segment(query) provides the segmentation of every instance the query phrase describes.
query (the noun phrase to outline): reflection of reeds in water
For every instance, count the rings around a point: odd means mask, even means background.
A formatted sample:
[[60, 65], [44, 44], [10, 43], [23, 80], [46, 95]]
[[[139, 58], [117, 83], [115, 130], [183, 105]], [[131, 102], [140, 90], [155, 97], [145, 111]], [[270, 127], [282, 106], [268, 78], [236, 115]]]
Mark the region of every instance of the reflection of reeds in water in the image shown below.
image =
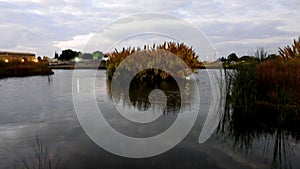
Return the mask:
[[[131, 82], [129, 96], [131, 103], [140, 110], [146, 110], [151, 106], [155, 106], [155, 103], [159, 104], [163, 103], [164, 99], [166, 99], [166, 106], [164, 110], [164, 113], [173, 112], [171, 111], [175, 112], [180, 109], [180, 103], [181, 101], [180, 90], [174, 79], [172, 80], [174, 81], [155, 83], [156, 82], [151, 83], [147, 82], [139, 82], [134, 79]], [[153, 105], [150, 104], [149, 96], [150, 94], [154, 89], [159, 89], [164, 92], [166, 98], [163, 97], [165, 96], [157, 96], [153, 98], [152, 103]], [[144, 107], [140, 106], [142, 105], [146, 105]]]
[[291, 141], [291, 140], [288, 133], [286, 131], [280, 130], [276, 130], [275, 133], [275, 143], [273, 153], [273, 159], [272, 168], [281, 168], [288, 169], [292, 168], [291, 164], [290, 163], [290, 159], [292, 158], [293, 154], [293, 149], [290, 143]]
[[[164, 107], [163, 111], [164, 114], [173, 113], [177, 113], [181, 109], [189, 111], [191, 110], [191, 96], [193, 88], [193, 82], [183, 79], [179, 82], [184, 88], [182, 92], [180, 88], [176, 81], [172, 78], [167, 81], [141, 81], [135, 78], [139, 77], [137, 76], [131, 80], [128, 93], [124, 92], [127, 88], [124, 89], [124, 86], [122, 82], [114, 84], [115, 86], [112, 92], [111, 86], [112, 85], [109, 79], [107, 81], [107, 86], [109, 87], [108, 92], [110, 96], [114, 97], [114, 101], [118, 104], [122, 104], [123, 108], [127, 108], [131, 109], [133, 107], [140, 111], [145, 111], [150, 110], [156, 108], [160, 108]], [[161, 90], [164, 94], [164, 96], [160, 95], [155, 95], [151, 101], [150, 93], [156, 89]], [[167, 105], [163, 105], [165, 100]]]
[[[12, 168], [16, 169], [20, 168], [25, 169], [60, 169], [61, 167], [61, 158], [56, 159], [58, 160], [54, 160], [55, 155], [50, 155], [50, 153], [47, 147], [42, 140], [40, 140], [38, 136], [36, 136], [35, 143], [33, 147], [33, 151], [31, 152], [27, 152], [26, 155], [27, 156], [23, 155], [15, 149], [5, 150], [10, 153], [11, 153], [15, 156], [16, 156], [19, 163], [12, 167], [7, 167], [8, 169]], [[29, 156], [33, 154], [33, 156]]]
[[[259, 151], [255, 148], [257, 145], [262, 148], [261, 151], [263, 157], [272, 159], [271, 168], [278, 169], [287, 169], [292, 168], [291, 161], [293, 157], [293, 148], [292, 144], [300, 141], [299, 137], [299, 133], [296, 131], [289, 131], [285, 129], [275, 128], [270, 128], [259, 122], [249, 115], [244, 114], [232, 111], [232, 109], [228, 109], [224, 112], [223, 117], [218, 127], [218, 133], [222, 134], [225, 138], [232, 141], [233, 147], [234, 150], [238, 150], [240, 152], [245, 152], [246, 154], [250, 154], [254, 151]], [[269, 153], [272, 152], [272, 154]]]

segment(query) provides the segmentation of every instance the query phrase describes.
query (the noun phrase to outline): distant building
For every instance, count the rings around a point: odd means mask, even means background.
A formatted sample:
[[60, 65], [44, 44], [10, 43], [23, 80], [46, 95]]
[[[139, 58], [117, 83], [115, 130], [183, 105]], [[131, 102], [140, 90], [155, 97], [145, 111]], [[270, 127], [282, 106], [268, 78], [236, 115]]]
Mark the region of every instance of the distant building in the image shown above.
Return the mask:
[[6, 62], [15, 61], [36, 61], [36, 59], [35, 54], [31, 53], [16, 52], [0, 51], [0, 60], [2, 60]]

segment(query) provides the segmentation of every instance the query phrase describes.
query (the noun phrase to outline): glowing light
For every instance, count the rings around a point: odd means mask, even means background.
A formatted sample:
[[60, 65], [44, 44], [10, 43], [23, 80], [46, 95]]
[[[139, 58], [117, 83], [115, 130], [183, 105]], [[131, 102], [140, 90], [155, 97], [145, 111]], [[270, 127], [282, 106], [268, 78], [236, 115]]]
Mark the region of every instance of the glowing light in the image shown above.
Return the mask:
[[75, 59], [75, 62], [77, 62], [81, 60], [77, 57], [75, 57], [74, 61]]
[[5, 63], [8, 63], [10, 61], [7, 59], [5, 59]]
[[38, 61], [38, 59], [34, 59], [34, 62], [37, 63]]
[[21, 62], [24, 62], [26, 60], [22, 59]]

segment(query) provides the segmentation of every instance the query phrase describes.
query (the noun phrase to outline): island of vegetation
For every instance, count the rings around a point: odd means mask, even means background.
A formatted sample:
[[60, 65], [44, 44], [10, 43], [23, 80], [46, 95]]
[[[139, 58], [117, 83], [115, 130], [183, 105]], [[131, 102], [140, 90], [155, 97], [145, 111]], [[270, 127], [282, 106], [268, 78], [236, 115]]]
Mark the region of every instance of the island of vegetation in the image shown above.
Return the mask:
[[[110, 80], [113, 76], [116, 69], [124, 59], [131, 55], [138, 55], [137, 59], [144, 60], [146, 59], [149, 65], [153, 65], [155, 61], [155, 55], [167, 55], [171, 57], [178, 57], [193, 71], [200, 68], [205, 65], [199, 61], [198, 57], [191, 47], [186, 46], [184, 43], [165, 42], [159, 45], [154, 44], [152, 47], [145, 45], [144, 49], [131, 47], [123, 48], [122, 51], [115, 50], [114, 52], [107, 54], [109, 58], [107, 62], [107, 71], [108, 77]], [[169, 80], [171, 78], [169, 74], [161, 70], [153, 69], [151, 70], [145, 70], [139, 73], [137, 76], [138, 79], [144, 80], [145, 78], [154, 80], [159, 81]], [[175, 59], [171, 59], [166, 61], [167, 62], [163, 64], [167, 67], [174, 67], [179, 66], [182, 64], [177, 62], [179, 61]], [[123, 65], [127, 69], [122, 71], [130, 71], [134, 69], [138, 69], [140, 65], [136, 64], [132, 64], [130, 61], [129, 65]], [[183, 73], [179, 68], [177, 73], [177, 75], [183, 77]], [[165, 51], [164, 53], [158, 53], [161, 51]]]

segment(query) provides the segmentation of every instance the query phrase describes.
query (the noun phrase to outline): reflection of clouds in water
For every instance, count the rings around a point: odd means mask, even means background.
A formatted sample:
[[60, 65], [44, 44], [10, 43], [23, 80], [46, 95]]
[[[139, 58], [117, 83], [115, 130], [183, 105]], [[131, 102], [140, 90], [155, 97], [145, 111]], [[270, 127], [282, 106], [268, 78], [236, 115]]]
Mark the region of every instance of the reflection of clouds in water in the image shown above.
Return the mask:
[[[201, 100], [201, 107], [197, 121], [194, 127], [185, 139], [171, 151], [152, 158], [142, 159], [130, 159], [118, 157], [103, 150], [90, 140], [79, 125], [73, 106], [70, 90], [68, 84], [71, 78], [72, 72], [64, 71], [55, 71], [52, 84], [47, 87], [40, 84], [47, 83], [47, 79], [36, 77], [37, 83], [32, 83], [30, 78], [0, 80], [4, 87], [6, 82], [14, 81], [15, 85], [22, 83], [29, 83], [33, 85], [39, 85], [46, 90], [51, 90], [51, 100], [42, 106], [45, 114], [44, 119], [41, 123], [36, 123], [32, 122], [31, 116], [23, 116], [21, 121], [24, 122], [20, 126], [12, 124], [6, 130], [6, 124], [1, 125], [0, 137], [0, 168], [5, 168], [8, 163], [14, 164], [15, 157], [1, 149], [15, 147], [24, 157], [32, 150], [32, 146], [35, 142], [35, 135], [38, 134], [48, 147], [51, 152], [57, 152], [61, 156], [63, 165], [67, 168], [118, 168], [122, 169], [126, 166], [132, 168], [201, 168], [252, 168], [257, 167], [266, 168], [270, 168], [270, 164], [273, 157], [273, 152], [275, 137], [269, 136], [270, 140], [269, 150], [266, 154], [265, 158], [261, 158], [262, 144], [267, 142], [262, 136], [255, 144], [252, 154], [245, 155], [242, 149], [233, 150], [231, 146], [233, 143], [233, 138], [219, 138], [223, 136], [217, 133], [204, 144], [199, 144], [197, 140], [201, 129], [200, 122], [204, 120], [209, 109], [206, 105], [209, 105], [210, 96], [208, 76], [203, 69], [198, 72], [199, 79], [198, 83]], [[298, 143], [288, 139], [287, 141], [295, 151], [294, 156], [291, 161], [292, 165], [296, 168], [300, 165], [298, 160], [300, 157]], [[128, 125], [127, 121], [122, 121], [112, 113], [108, 112], [107, 114], [116, 128], [122, 128]], [[99, 71], [99, 77], [98, 81], [101, 85], [96, 88], [100, 93], [106, 88], [102, 86], [106, 84], [105, 71]], [[135, 132], [128, 131], [126, 132], [146, 133], [141, 136], [148, 136], [156, 133], [141, 125]], [[161, 125], [171, 124], [175, 117], [172, 113], [162, 119]], [[41, 109], [33, 106], [31, 114], [35, 117], [40, 117]], [[5, 100], [1, 100], [0, 104], [1, 110], [7, 109], [13, 110], [12, 106], [6, 104]], [[110, 103], [109, 97], [103, 93], [96, 96], [108, 99], [103, 103], [108, 107]], [[33, 89], [27, 89], [32, 96], [41, 94]], [[22, 108], [16, 106], [12, 112], [23, 113]], [[18, 96], [15, 99], [16, 102], [22, 97]], [[66, 92], [62, 97], [61, 90]], [[17, 116], [10, 114], [12, 119]], [[9, 92], [2, 96], [8, 96]], [[162, 127], [156, 130], [162, 131]], [[1, 120], [5, 121], [2, 115]], [[2, 89], [0, 92], [6, 93]], [[4, 113], [10, 113], [9, 111]]]

